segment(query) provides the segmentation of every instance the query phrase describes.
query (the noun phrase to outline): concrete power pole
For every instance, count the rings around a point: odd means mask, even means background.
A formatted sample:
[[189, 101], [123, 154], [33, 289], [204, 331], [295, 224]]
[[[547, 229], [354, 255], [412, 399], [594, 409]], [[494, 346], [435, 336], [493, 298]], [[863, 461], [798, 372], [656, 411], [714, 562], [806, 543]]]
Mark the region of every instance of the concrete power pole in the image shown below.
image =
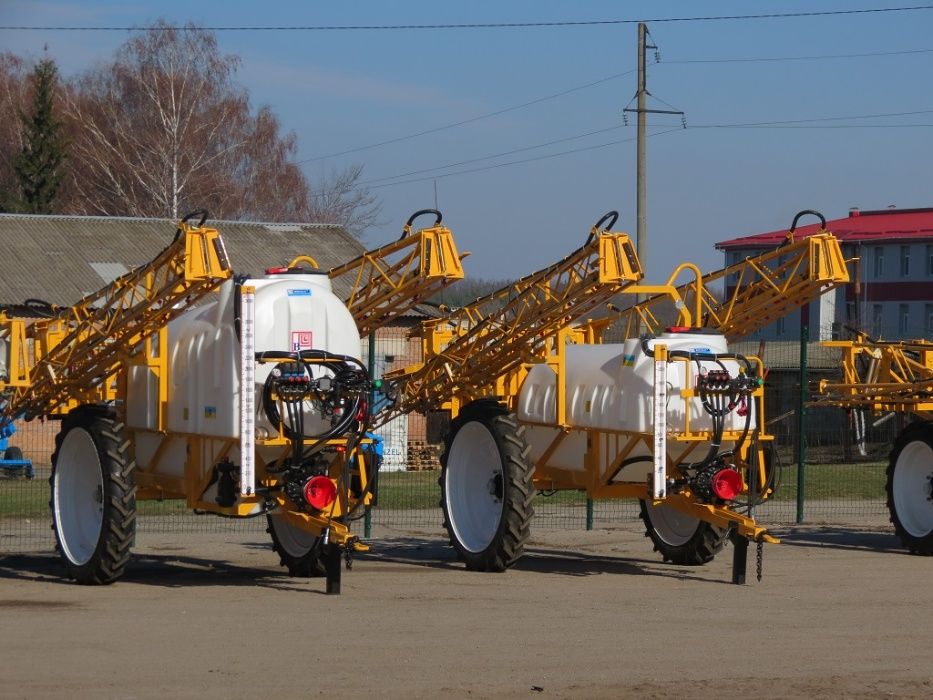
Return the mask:
[[638, 23], [637, 90], [637, 191], [636, 214], [637, 225], [636, 238], [636, 250], [643, 271], [647, 272], [647, 184], [646, 161], [647, 117], [646, 59], [647, 41], [648, 32], [646, 23]]
[[671, 109], [648, 109], [647, 98], [650, 94], [647, 88], [646, 55], [649, 48], [657, 51], [657, 47], [648, 41], [650, 35], [646, 23], [639, 23], [638, 28], [637, 78], [638, 84], [636, 95], [637, 105], [635, 109], [625, 108], [623, 112], [637, 112], [637, 170], [636, 174], [637, 188], [636, 215], [636, 244], [637, 252], [643, 271], [647, 274], [647, 150], [647, 117], [648, 113], [680, 115], [685, 127], [684, 115], [682, 111]]

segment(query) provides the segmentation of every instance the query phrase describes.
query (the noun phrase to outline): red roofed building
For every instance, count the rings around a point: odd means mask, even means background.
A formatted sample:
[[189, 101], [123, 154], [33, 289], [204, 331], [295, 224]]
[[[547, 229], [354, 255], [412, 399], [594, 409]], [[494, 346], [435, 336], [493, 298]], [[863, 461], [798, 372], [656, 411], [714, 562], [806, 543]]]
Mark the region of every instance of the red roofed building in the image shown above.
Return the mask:
[[[826, 229], [840, 239], [845, 259], [856, 259], [849, 267], [852, 282], [837, 290], [831, 291], [809, 305], [809, 332], [812, 339], [829, 339], [840, 332], [843, 326], [857, 327], [875, 337], [889, 340], [933, 337], [933, 208], [892, 209], [869, 211], [851, 210], [848, 217], [827, 222]], [[781, 244], [787, 233], [785, 229], [771, 232], [719, 242], [715, 247], [725, 252], [726, 266]], [[753, 339], [788, 340], [799, 337], [801, 311], [796, 311], [754, 335]], [[795, 239], [817, 233], [821, 225], [815, 223], [796, 228]]]

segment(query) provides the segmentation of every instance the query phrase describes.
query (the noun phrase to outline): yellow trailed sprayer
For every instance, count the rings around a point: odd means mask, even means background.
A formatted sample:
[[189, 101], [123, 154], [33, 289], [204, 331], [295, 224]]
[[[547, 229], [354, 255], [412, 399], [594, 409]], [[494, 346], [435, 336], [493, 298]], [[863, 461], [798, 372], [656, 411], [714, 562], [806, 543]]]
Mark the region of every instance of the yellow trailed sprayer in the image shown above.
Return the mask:
[[[273, 547], [293, 576], [327, 575], [327, 592], [339, 593], [342, 559], [365, 547], [349, 528], [370, 504], [378, 459], [367, 433], [370, 422], [369, 397], [376, 386], [361, 359], [359, 324], [372, 331], [464, 274], [450, 231], [442, 226], [439, 211], [418, 212], [405, 224], [402, 238], [331, 271], [321, 270], [309, 255], [257, 277], [233, 274], [219, 230], [205, 226], [207, 212], [193, 212], [180, 221], [174, 240], [150, 263], [132, 271], [69, 308], [51, 310], [49, 317], [32, 323], [5, 314], [0, 317], [0, 392], [3, 424], [21, 418], [55, 417], [63, 419], [52, 458], [51, 509], [57, 545], [69, 576], [84, 584], [110, 583], [123, 575], [134, 543], [138, 500], [180, 499], [194, 512], [234, 518], [267, 517]], [[353, 274], [352, 293], [346, 303], [333, 294], [330, 278]], [[424, 212], [436, 215], [434, 226], [414, 232], [413, 219]]]
[[[530, 532], [534, 493], [576, 489], [592, 499], [638, 498], [647, 534], [666, 561], [697, 566], [711, 561], [731, 535], [734, 543], [733, 582], [745, 582], [748, 542], [758, 543], [760, 573], [761, 542], [777, 542], [755, 519], [752, 510], [774, 492], [765, 457], [763, 368], [759, 359], [731, 353], [727, 337], [768, 323], [773, 315], [805, 303], [849, 279], [837, 240], [828, 233], [794, 242], [795, 218], [784, 247], [703, 277], [693, 265], [681, 266], [665, 285], [645, 285], [627, 235], [608, 231], [618, 216], [612, 211], [594, 226], [585, 246], [563, 261], [422, 327], [425, 362], [386, 378], [398, 394], [397, 410], [424, 409], [443, 435], [441, 487], [445, 525], [452, 544], [469, 570], [502, 571], [519, 560]], [[646, 294], [648, 298], [620, 313], [644, 330], [620, 343], [601, 343], [605, 321], [587, 321], [585, 315], [620, 294]], [[678, 322], [665, 328], [658, 320], [661, 303], [676, 311]], [[730, 280], [730, 294], [715, 294], [714, 283]], [[674, 282], [685, 271], [695, 276], [694, 282], [678, 286]]]
[[886, 472], [887, 507], [896, 534], [906, 549], [915, 554], [933, 556], [933, 342], [927, 339], [903, 341], [885, 341], [874, 339], [863, 333], [857, 333], [852, 340], [826, 341], [823, 345], [840, 349], [842, 356], [842, 381], [821, 380], [814, 406], [837, 406], [852, 410], [886, 414], [895, 413], [914, 419], [901, 432], [893, 443]]

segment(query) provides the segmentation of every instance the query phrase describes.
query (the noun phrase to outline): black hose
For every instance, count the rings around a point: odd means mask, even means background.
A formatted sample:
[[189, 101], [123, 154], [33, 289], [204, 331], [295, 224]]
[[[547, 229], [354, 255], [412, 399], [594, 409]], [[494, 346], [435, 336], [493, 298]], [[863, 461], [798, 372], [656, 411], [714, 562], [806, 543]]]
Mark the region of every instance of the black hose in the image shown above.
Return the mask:
[[[340, 420], [323, 433], [307, 436], [302, 432], [296, 432], [294, 423], [301, 421], [303, 430], [303, 413], [298, 402], [297, 414], [302, 414], [300, 418], [296, 415], [291, 425], [286, 424], [282, 426], [286, 436], [301, 445], [306, 437], [314, 439], [318, 445], [332, 438], [346, 433], [356, 418], [368, 385], [368, 372], [358, 359], [321, 350], [304, 350], [299, 352], [265, 351], [256, 354], [257, 360], [274, 359], [301, 364], [310, 374], [310, 367], [315, 364], [328, 365], [334, 372], [335, 391], [342, 387], [353, 396], [353, 404], [343, 414]], [[281, 420], [276, 401], [271, 397], [275, 378], [271, 372], [263, 385], [262, 403], [267, 419], [274, 425], [279, 425]], [[350, 366], [356, 364], [357, 370]], [[289, 402], [285, 402], [290, 411]]]
[[403, 232], [399, 240], [402, 240], [408, 236], [410, 232], [410, 228], [416, 218], [426, 214], [434, 214], [436, 218], [435, 219], [434, 226], [439, 226], [443, 218], [442, 213], [436, 209], [423, 209], [415, 212], [410, 216], [403, 228]]
[[[612, 210], [602, 216], [595, 225], [587, 238], [586, 243], [588, 245], [592, 241], [595, 236], [595, 230], [610, 230], [615, 224], [619, 217], [618, 211]], [[605, 228], [603, 224], [606, 224]]]

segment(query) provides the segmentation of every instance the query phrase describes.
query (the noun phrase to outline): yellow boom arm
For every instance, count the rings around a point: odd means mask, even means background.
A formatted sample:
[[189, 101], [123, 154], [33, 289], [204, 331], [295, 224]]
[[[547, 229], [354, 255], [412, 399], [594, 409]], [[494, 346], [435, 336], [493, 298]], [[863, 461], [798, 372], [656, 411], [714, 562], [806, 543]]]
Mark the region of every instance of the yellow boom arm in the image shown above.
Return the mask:
[[[625, 293], [653, 295], [640, 303], [619, 312], [625, 339], [639, 333], [639, 328], [655, 334], [660, 333], [665, 325], [659, 317], [661, 307], [673, 303], [680, 317], [676, 325], [714, 328], [724, 334], [729, 341], [734, 341], [768, 325], [826, 292], [850, 280], [838, 240], [830, 232], [822, 232], [795, 242], [790, 234], [786, 243], [775, 249], [703, 276], [695, 265], [685, 263], [676, 268], [666, 284], [657, 286], [641, 285], [629, 287]], [[695, 281], [675, 287], [676, 281], [685, 271], [694, 275]]]
[[[435, 210], [421, 210], [411, 216], [403, 229], [403, 236], [397, 241], [365, 253], [353, 260], [328, 272], [331, 279], [347, 275], [353, 275], [353, 289], [346, 303], [357, 323], [361, 336], [365, 336], [411, 309], [417, 303], [435, 294], [451, 283], [465, 277], [452, 232], [441, 224], [442, 214]], [[428, 213], [437, 215], [433, 226], [413, 232], [412, 225], [415, 218]]]
[[[144, 341], [232, 274], [222, 240], [217, 229], [203, 227], [207, 212], [195, 212], [180, 222], [174, 240], [152, 261], [131, 271], [51, 318], [39, 320], [27, 326], [24, 320], [0, 315], [0, 339], [8, 342], [6, 375], [0, 379], [3, 404], [0, 408], [0, 422], [8, 422], [21, 415], [28, 420], [51, 414], [72, 404], [98, 401], [107, 394], [107, 382], [131, 355], [140, 350]], [[198, 225], [188, 225], [188, 219], [200, 215]]]
[[870, 340], [867, 335], [861, 334], [853, 341], [825, 341], [824, 346], [841, 348], [842, 354], [843, 382], [834, 382], [824, 379], [819, 384], [820, 397], [815, 400], [815, 405], [868, 408], [875, 411], [894, 411], [914, 413], [927, 420], [933, 420], [933, 342], [922, 340], [887, 342]]
[[[548, 342], [557, 332], [641, 278], [642, 274], [632, 243], [627, 235], [598, 228], [611, 215], [607, 215], [592, 229], [585, 245], [560, 261], [453, 312], [442, 320], [426, 322], [421, 330], [425, 363], [386, 376], [399, 395], [393, 411], [431, 410], [456, 395], [463, 396], [479, 392], [522, 363], [544, 354]], [[613, 224], [617, 214], [611, 212]]]

